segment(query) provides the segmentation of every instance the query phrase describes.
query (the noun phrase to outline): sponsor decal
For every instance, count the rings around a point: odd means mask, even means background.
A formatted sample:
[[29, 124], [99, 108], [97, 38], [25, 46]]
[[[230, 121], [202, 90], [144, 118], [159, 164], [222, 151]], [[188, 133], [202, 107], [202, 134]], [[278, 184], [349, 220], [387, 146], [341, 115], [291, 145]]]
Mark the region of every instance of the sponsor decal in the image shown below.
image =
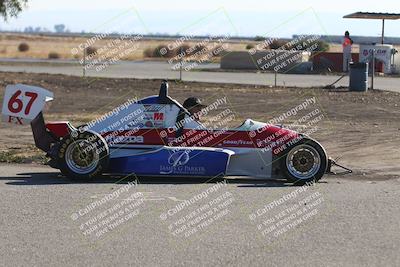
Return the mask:
[[164, 128], [164, 122], [162, 121], [159, 122], [155, 121], [154, 123], [153, 121], [154, 128]]
[[149, 112], [146, 112], [144, 115], [144, 122], [145, 120], [144, 126], [148, 128], [163, 128], [164, 126], [164, 117], [165, 119], [164, 113], [157, 112], [153, 113]]
[[205, 167], [201, 166], [196, 166], [190, 165], [190, 150], [180, 150], [171, 154], [168, 159], [168, 164], [170, 165], [161, 165], [160, 168], [160, 174], [166, 174], [187, 175], [203, 175], [207, 172], [206, 171]]
[[173, 166], [181, 166], [187, 164], [189, 161], [190, 160], [189, 151], [185, 150], [183, 151], [179, 151], [172, 153], [168, 159], [168, 163]]
[[154, 113], [153, 117], [155, 121], [163, 121], [164, 119], [164, 113]]
[[115, 143], [113, 144], [122, 143], [140, 143], [140, 144], [144, 143], [144, 137], [142, 136], [109, 136], [105, 138], [108, 143]]
[[144, 105], [144, 108], [145, 112], [157, 112], [161, 110], [164, 106], [162, 105]]
[[240, 140], [224, 140], [223, 143], [225, 145], [253, 145], [253, 142], [252, 141]]
[[123, 142], [132, 143], [144, 143], [144, 137], [142, 136], [126, 136], [128, 137], [124, 137]]
[[143, 122], [133, 123], [135, 122], [131, 123], [130, 123], [127, 125], [129, 129], [136, 128], [142, 128], [144, 127], [144, 123]]
[[144, 125], [146, 127], [150, 128], [154, 127], [154, 125], [152, 121], [146, 121]]
[[153, 119], [153, 113], [145, 113], [143, 117], [144, 120], [152, 121]]

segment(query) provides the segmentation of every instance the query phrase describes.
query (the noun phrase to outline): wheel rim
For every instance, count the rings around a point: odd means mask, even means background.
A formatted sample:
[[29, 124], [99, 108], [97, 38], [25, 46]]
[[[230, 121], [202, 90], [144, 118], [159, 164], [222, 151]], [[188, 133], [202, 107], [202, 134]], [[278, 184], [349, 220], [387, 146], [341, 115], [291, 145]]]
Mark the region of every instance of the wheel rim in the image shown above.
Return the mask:
[[309, 145], [303, 144], [304, 145], [299, 145], [290, 150], [287, 156], [286, 161], [286, 165], [291, 175], [300, 180], [309, 179], [315, 176], [318, 172], [321, 166], [321, 158], [317, 150], [313, 147]]
[[90, 173], [95, 170], [98, 164], [99, 160], [99, 155], [94, 147], [93, 148], [91, 143], [86, 140], [76, 140], [67, 147], [66, 154], [66, 163], [69, 169], [75, 173], [84, 175]]

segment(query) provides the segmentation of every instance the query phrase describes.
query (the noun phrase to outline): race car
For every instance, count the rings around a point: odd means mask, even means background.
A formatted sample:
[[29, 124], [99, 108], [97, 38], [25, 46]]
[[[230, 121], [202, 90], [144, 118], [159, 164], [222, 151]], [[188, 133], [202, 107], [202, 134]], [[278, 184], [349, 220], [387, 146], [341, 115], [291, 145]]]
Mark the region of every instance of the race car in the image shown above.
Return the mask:
[[321, 144], [307, 136], [281, 126], [269, 124], [247, 119], [239, 127], [218, 129], [214, 127], [206, 127], [178, 102], [169, 96], [167, 81], [163, 81], [158, 94], [141, 99], [130, 100], [106, 114], [86, 125], [75, 127], [66, 121], [44, 123], [43, 110], [46, 102], [53, 100], [53, 93], [43, 88], [20, 84], [7, 86], [2, 111], [2, 119], [6, 122], [21, 125], [31, 124], [35, 145], [45, 152], [49, 159], [49, 166], [60, 170], [62, 174], [72, 179], [89, 181], [103, 174], [175, 177], [212, 177], [267, 179], [285, 179], [292, 183], [301, 184], [319, 181], [331, 166], [325, 150]]

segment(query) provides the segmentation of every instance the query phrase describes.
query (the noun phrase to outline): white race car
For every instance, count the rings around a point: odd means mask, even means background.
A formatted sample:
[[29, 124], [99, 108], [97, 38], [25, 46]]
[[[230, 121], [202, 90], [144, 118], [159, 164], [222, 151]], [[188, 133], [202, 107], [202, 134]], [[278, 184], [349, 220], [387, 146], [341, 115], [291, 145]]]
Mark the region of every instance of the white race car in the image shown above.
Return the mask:
[[51, 122], [45, 123], [42, 112], [45, 102], [53, 99], [53, 93], [42, 88], [19, 84], [7, 86], [2, 111], [4, 121], [20, 125], [31, 124], [36, 146], [45, 152], [50, 159], [49, 165], [60, 170], [63, 174], [74, 179], [90, 180], [104, 173], [144, 176], [212, 177], [221, 176], [250, 177], [254, 179], [285, 178], [292, 183], [301, 183], [317, 181], [329, 170], [331, 164], [324, 149], [317, 141], [294, 131], [277, 126], [247, 119], [239, 127], [230, 129], [207, 129], [200, 122], [196, 121], [182, 105], [168, 95], [168, 83], [163, 81], [158, 95], [150, 96], [125, 105], [87, 125], [75, 128], [68, 122]]

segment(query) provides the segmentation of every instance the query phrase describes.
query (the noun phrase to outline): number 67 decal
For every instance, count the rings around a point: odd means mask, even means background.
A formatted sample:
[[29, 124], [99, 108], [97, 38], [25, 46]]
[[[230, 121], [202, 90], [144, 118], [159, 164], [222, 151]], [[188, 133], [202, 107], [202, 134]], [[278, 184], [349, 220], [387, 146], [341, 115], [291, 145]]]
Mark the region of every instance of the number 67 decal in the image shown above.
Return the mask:
[[[22, 94], [21, 90], [18, 90], [11, 98], [9, 102], [8, 103], [8, 109], [13, 113], [20, 113], [23, 108], [23, 101], [20, 99], [17, 98]], [[25, 92], [25, 96], [30, 97], [30, 99], [27, 105], [26, 106], [24, 113], [26, 115], [28, 115], [31, 109], [32, 105], [37, 98], [38, 96], [38, 94], [34, 92]], [[16, 107], [15, 108], [15, 103], [18, 106]]]
[[45, 102], [49, 101], [53, 99], [53, 93], [45, 89], [38, 87], [31, 86], [20, 84], [15, 85], [8, 85], [6, 88], [3, 104], [2, 111], [2, 117], [3, 121], [11, 123], [24, 124], [30, 123], [42, 110], [44, 106]]

